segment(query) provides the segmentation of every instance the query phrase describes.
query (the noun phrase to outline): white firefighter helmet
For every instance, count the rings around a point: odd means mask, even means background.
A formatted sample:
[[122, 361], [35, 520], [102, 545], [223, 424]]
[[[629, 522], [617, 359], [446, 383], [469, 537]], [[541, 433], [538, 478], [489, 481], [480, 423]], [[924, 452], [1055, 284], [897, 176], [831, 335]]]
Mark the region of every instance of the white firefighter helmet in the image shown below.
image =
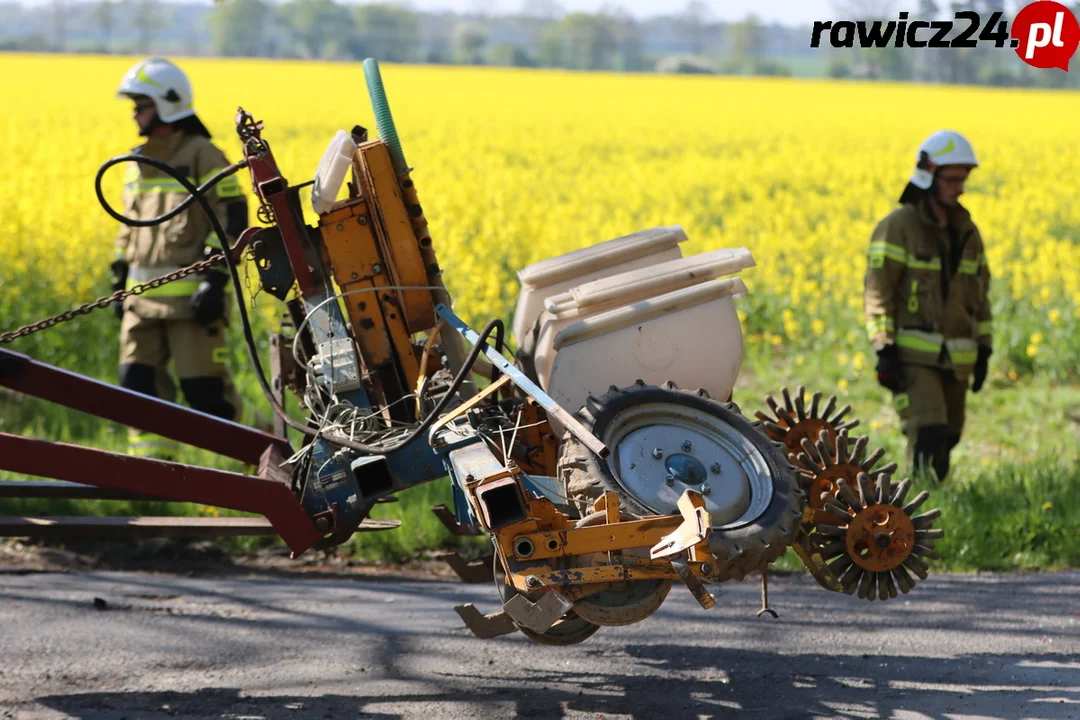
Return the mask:
[[190, 82], [184, 72], [174, 64], [166, 59], [154, 57], [139, 62], [126, 73], [117, 92], [117, 97], [122, 98], [141, 95], [151, 98], [155, 104], [158, 116], [163, 123], [170, 123], [194, 115], [193, 94]]
[[910, 178], [911, 183], [923, 190], [929, 189], [933, 183], [934, 171], [937, 167], [948, 165], [960, 165], [977, 168], [978, 164], [972, 145], [964, 136], [957, 132], [949, 130], [941, 130], [934, 133], [921, 143], [916, 155], [916, 168]]

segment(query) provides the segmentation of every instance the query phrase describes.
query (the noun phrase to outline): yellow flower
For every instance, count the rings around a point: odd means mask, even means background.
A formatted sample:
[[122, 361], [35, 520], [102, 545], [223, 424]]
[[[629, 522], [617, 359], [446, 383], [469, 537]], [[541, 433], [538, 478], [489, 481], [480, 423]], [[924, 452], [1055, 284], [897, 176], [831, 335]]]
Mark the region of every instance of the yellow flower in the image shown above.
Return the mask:
[[846, 391], [848, 387], [848, 383], [847, 379], [842, 378], [838, 381], [837, 386], [840, 391]]
[[870, 420], [870, 428], [873, 430], [877, 430], [881, 429], [884, 425], [883, 421], [877, 420]]
[[849, 356], [845, 352], [841, 352], [836, 354], [836, 361], [841, 365], [847, 365], [849, 361]]
[[1036, 345], [1042, 342], [1043, 336], [1041, 332], [1036, 332], [1031, 335], [1030, 339], [1031, 343]]
[[[906, 155], [918, 109], [938, 97], [935, 88], [900, 84], [874, 89], [894, 111], [869, 124], [861, 116], [864, 88], [831, 80], [665, 77], [531, 70], [386, 64], [384, 74], [402, 144], [416, 170], [413, 174], [440, 268], [459, 315], [474, 328], [513, 315], [520, 286], [517, 271], [533, 263], [657, 226], [681, 225], [688, 234], [682, 255], [747, 246], [757, 264], [740, 272], [751, 294], [736, 304], [748, 349], [783, 348], [785, 362], [807, 375], [842, 351], [850, 383], [874, 361], [863, 327], [863, 285], [869, 237], [890, 206], [898, 158]], [[134, 141], [126, 112], [102, 86], [131, 67], [127, 57], [0, 53], [0, 88], [11, 108], [0, 116], [5, 156], [4, 193], [0, 193], [0, 315], [4, 331], [93, 299], [107, 288], [85, 268], [107, 268], [119, 225], [100, 209], [90, 182], [103, 159], [126, 151]], [[1068, 229], [1080, 227], [1080, 207], [1053, 179], [1080, 176], [1080, 152], [1062, 152], [1058, 140], [1080, 114], [1080, 93], [1029, 93], [1023, 105], [1009, 102], [1008, 91], [984, 87], [965, 90], [962, 104], [950, 101], [949, 114], [993, 149], [997, 180], [975, 173], [968, 202], [977, 223], [994, 231], [986, 252], [998, 294], [1010, 307], [993, 319], [1001, 337], [1028, 338], [1041, 363], [1051, 354], [1040, 349], [1052, 343], [1063, 364], [1080, 350], [1080, 342], [1059, 330], [1080, 320], [1080, 247]], [[310, 114], [305, 98], [327, 96], [355, 78], [351, 64], [192, 57], [182, 64], [200, 94], [199, 115], [229, 160], [240, 159], [233, 121], [238, 101], [228, 78], [273, 71], [277, 89], [253, 107], [287, 177], [297, 183], [308, 179], [340, 121]], [[72, 355], [100, 331], [102, 343], [116, 343], [116, 328], [96, 314], [41, 337], [43, 361]], [[282, 305], [261, 292], [252, 330], [258, 338], [276, 328]], [[115, 374], [101, 352], [74, 370], [100, 378]], [[123, 167], [102, 179], [102, 191], [115, 206], [122, 195]], [[59, 144], [81, 147], [61, 163], [40, 163]], [[792, 124], [783, 119], [791, 106], [804, 107], [811, 123]], [[605, 182], [581, 167], [597, 157], [601, 147]], [[836, 136], [860, 150], [854, 157], [835, 153]], [[238, 366], [237, 385], [253, 388], [252, 370]], [[232, 355], [244, 342], [236, 327], [227, 336]], [[252, 209], [250, 175], [237, 174]], [[433, 106], [447, 122], [427, 123]], [[678, 98], [699, 97], [691, 113]], [[53, 202], [57, 187], [68, 189], [62, 203]], [[369, 104], [358, 98], [361, 125]], [[318, 222], [305, 201], [305, 222]], [[657, 133], [654, 128], [673, 126], [681, 132]], [[1030, 117], [1047, 118], [1034, 129]], [[259, 275], [250, 267], [252, 291]]]
[[1050, 510], [1053, 506], [1052, 502], [1047, 502], [1042, 505], [1042, 510], [1045, 511]]
[[1029, 344], [1026, 349], [1026, 354], [1030, 357], [1035, 357], [1038, 352], [1038, 346], [1033, 344]]

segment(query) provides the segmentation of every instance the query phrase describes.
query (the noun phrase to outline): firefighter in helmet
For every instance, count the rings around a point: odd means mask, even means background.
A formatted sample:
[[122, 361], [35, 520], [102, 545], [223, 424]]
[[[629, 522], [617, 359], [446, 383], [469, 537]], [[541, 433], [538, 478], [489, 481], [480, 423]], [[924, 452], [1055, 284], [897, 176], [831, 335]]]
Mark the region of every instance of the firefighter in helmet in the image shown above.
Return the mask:
[[979, 392], [985, 381], [992, 348], [992, 314], [988, 296], [990, 274], [982, 238], [970, 214], [958, 201], [970, 172], [979, 165], [972, 146], [962, 134], [945, 130], [933, 133], [918, 148], [914, 172], [900, 198], [900, 205], [877, 224], [870, 240], [864, 299], [867, 330], [877, 357], [877, 380], [890, 391], [907, 441], [907, 462], [916, 472], [931, 470], [942, 480], [948, 475], [951, 450], [959, 443], [964, 425], [967, 389]]
[[[240, 420], [241, 404], [225, 365], [229, 274], [216, 267], [128, 298], [114, 308], [121, 322], [119, 374], [122, 387], [174, 402], [176, 391], [166, 366], [172, 360], [185, 399], [192, 408], [226, 419]], [[185, 73], [170, 61], [152, 57], [133, 66], [122, 79], [116, 97], [134, 102], [133, 118], [146, 142], [133, 151], [165, 163], [179, 171], [198, 187], [229, 164], [223, 152], [211, 142], [211, 134], [194, 112], [192, 87]], [[200, 206], [193, 202], [188, 209], [166, 222], [150, 227], [121, 226], [111, 267], [114, 290], [129, 288], [193, 263], [220, 249], [220, 241]], [[123, 197], [124, 215], [144, 221], [166, 213], [190, 196], [179, 182], [152, 166], [127, 162]], [[248, 208], [236, 175], [228, 176], [205, 195], [231, 242], [247, 227]], [[129, 454], [169, 458], [175, 456], [175, 442], [132, 429], [129, 439]]]

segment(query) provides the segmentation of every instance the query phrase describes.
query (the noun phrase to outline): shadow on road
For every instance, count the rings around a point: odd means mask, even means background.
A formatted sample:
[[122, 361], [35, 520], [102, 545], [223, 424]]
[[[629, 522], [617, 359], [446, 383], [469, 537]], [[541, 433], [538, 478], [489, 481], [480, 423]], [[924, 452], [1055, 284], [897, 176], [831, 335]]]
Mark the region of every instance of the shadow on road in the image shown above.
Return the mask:
[[[80, 718], [162, 718], [189, 717], [289, 719], [308, 718], [392, 718], [513, 717], [547, 718], [616, 716], [647, 719], [749, 717], [777, 720], [804, 718], [909, 718], [940, 720], [975, 717], [1014, 720], [1021, 718], [1067, 719], [1080, 717], [1080, 655], [1038, 659], [1027, 656], [970, 655], [949, 659], [886, 656], [784, 655], [764, 652], [649, 644], [630, 646], [610, 663], [607, 673], [531, 669], [517, 682], [507, 677], [466, 672], [413, 675], [398, 669], [387, 680], [357, 676], [354, 692], [318, 696], [284, 695], [250, 696], [232, 688], [204, 689], [193, 692], [106, 692], [40, 697], [35, 701], [44, 707]], [[423, 684], [423, 692], [397, 692], [385, 685], [406, 681]]]

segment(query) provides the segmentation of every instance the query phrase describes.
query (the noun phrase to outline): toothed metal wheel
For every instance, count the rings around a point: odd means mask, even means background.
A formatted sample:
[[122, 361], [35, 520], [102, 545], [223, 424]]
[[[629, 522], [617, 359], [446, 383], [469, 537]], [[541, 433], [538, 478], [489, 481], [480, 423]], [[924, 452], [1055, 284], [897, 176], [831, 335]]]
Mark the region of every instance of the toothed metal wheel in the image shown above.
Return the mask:
[[925, 581], [930, 567], [923, 558], [936, 559], [940, 557], [932, 540], [943, 537], [945, 531], [933, 528], [933, 521], [942, 513], [937, 509], [915, 516], [911, 515], [930, 497], [927, 491], [920, 492], [907, 506], [903, 504], [911, 484], [910, 478], [893, 486], [889, 473], [879, 473], [874, 483], [865, 472], [858, 474], [855, 490], [847, 480], [842, 478], [837, 482], [837, 493], [823, 495], [825, 510], [836, 518], [836, 525], [818, 524], [818, 531], [831, 539], [819, 549], [845, 592], [867, 600], [896, 598], [899, 593], [908, 593], [917, 584], [912, 574]]
[[558, 472], [568, 498], [583, 516], [590, 513], [593, 501], [605, 492], [618, 492], [622, 508], [637, 515], [677, 515], [677, 501], [687, 487], [703, 493], [713, 525], [710, 546], [717, 560], [712, 580], [738, 579], [780, 557], [797, 534], [805, 496], [798, 488], [793, 471], [780, 444], [772, 442], [732, 403], [715, 402], [705, 390], [683, 391], [669, 381], [659, 388], [640, 381], [627, 388], [611, 387], [603, 397], [591, 397], [576, 417], [609, 447], [611, 454], [603, 461], [567, 432], [560, 449]]
[[896, 462], [892, 462], [875, 469], [875, 465], [885, 456], [885, 450], [879, 447], [867, 456], [868, 436], [861, 436], [851, 445], [847, 428], [841, 430], [830, 439], [829, 433], [824, 429], [820, 431], [816, 443], [804, 437], [800, 444], [802, 451], [794, 456], [801, 488], [807, 493], [809, 506], [818, 511], [825, 510], [822, 494], [836, 495], [838, 481], [843, 478], [850, 484], [856, 483], [860, 472], [875, 475], [882, 473], [894, 474], [898, 467]]
[[815, 440], [823, 430], [828, 436], [828, 442], [832, 443], [840, 431], [853, 428], [859, 424], [858, 420], [842, 421], [852, 407], [848, 404], [836, 411], [837, 398], [831, 395], [819, 414], [819, 407], [822, 395], [819, 391], [813, 394], [808, 408], [805, 399], [805, 386], [799, 386], [794, 401], [786, 387], [780, 389], [784, 403], [781, 407], [771, 395], [766, 396], [765, 401], [774, 414], [773, 418], [758, 410], [754, 415], [761, 421], [764, 432], [772, 440], [783, 443], [789, 453], [798, 453], [803, 439]]

